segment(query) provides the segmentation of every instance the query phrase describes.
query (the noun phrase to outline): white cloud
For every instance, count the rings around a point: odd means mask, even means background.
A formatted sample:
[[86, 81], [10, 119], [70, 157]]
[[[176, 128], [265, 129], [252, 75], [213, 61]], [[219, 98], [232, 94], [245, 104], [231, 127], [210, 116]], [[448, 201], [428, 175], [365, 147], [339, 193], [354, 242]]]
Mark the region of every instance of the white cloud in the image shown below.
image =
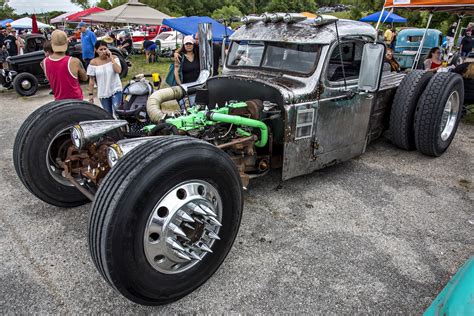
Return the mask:
[[53, 11], [64, 11], [69, 12], [80, 11], [81, 8], [73, 4], [68, 0], [9, 0], [9, 5], [14, 8], [16, 13], [21, 14], [26, 12], [29, 13], [39, 13]]

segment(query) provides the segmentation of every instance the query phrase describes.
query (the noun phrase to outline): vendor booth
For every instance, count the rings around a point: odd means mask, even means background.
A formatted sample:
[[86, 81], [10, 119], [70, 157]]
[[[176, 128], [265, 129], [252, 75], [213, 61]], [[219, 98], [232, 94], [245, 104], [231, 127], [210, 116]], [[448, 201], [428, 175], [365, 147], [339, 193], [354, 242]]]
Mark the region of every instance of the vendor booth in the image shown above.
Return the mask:
[[198, 25], [201, 23], [209, 23], [211, 24], [213, 39], [214, 42], [222, 42], [225, 37], [232, 35], [233, 31], [229, 28], [209, 17], [205, 16], [194, 16], [190, 17], [184, 17], [168, 19], [163, 19], [163, 24], [170, 27], [175, 30], [186, 35], [193, 35], [197, 33], [198, 29]]

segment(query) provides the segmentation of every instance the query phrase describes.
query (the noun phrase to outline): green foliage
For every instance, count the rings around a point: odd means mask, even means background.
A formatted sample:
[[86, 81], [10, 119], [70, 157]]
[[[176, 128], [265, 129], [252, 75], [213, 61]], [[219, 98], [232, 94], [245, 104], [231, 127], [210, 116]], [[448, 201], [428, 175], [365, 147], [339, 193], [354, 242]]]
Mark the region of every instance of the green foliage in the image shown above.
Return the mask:
[[112, 8], [114, 8], [121, 5], [126, 3], [129, 0], [111, 0], [110, 3]]
[[82, 9], [86, 9], [90, 8], [90, 4], [88, 0], [72, 0], [70, 1], [74, 4], [76, 4], [82, 8]]
[[214, 10], [212, 14], [212, 18], [217, 19], [229, 19], [232, 17], [237, 17], [242, 16], [242, 12], [235, 6], [231, 5], [229, 6], [225, 6], [219, 9]]
[[108, 10], [112, 8], [112, 7], [111, 3], [107, 0], [102, 0], [98, 1], [95, 5], [95, 6]]
[[15, 19], [17, 16], [14, 12], [13, 8], [11, 8], [5, 0], [0, 0], [0, 20], [6, 19], [9, 18]]
[[305, 11], [312, 12], [317, 12], [317, 4], [315, 0], [270, 0], [266, 7], [267, 11], [272, 12], [301, 12]]

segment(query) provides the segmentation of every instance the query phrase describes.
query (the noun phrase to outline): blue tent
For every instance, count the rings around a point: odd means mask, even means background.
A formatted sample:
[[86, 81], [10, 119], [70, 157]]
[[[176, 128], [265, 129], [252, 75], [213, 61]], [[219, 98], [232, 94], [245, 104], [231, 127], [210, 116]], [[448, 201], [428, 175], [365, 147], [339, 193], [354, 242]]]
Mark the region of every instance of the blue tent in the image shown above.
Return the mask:
[[212, 27], [213, 41], [217, 42], [221, 42], [224, 36], [229, 36], [234, 32], [228, 28], [209, 17], [205, 16], [200, 17], [198, 16], [193, 16], [191, 17], [185, 17], [166, 19], [163, 20], [163, 24], [172, 28], [173, 29], [186, 35], [193, 35], [197, 33], [199, 23], [211, 23]]
[[5, 27], [7, 23], [9, 23], [13, 22], [13, 19], [5, 19], [0, 21], [0, 25], [1, 27]]
[[[381, 23], [406, 23], [407, 19], [390, 12], [384, 10], [382, 16]], [[360, 21], [365, 22], [378, 22], [379, 19], [382, 12], [383, 11], [379, 11], [360, 19]]]

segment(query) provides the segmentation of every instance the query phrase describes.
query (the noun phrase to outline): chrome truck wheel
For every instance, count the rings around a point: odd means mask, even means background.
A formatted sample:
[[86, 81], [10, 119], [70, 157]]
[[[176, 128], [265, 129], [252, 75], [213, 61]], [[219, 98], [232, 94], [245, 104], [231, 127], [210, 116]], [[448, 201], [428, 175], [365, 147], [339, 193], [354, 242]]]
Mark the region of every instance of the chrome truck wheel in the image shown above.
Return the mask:
[[464, 100], [464, 86], [462, 77], [454, 73], [438, 73], [433, 76], [420, 98], [418, 102], [415, 118], [415, 138], [416, 148], [424, 154], [437, 157], [446, 151], [454, 137], [460, 120], [461, 114], [460, 108]]
[[208, 254], [212, 252], [211, 248], [216, 240], [220, 239], [218, 236], [222, 218], [222, 200], [217, 190], [209, 183], [197, 180], [181, 183], [169, 191], [155, 206], [147, 222], [144, 237], [144, 250], [148, 261], [157, 271], [167, 274], [171, 274], [183, 272], [191, 268], [200, 261]]
[[442, 141], [446, 141], [451, 135], [456, 125], [460, 107], [460, 99], [458, 91], [453, 91], [449, 97], [447, 101], [442, 115], [440, 127], [441, 133], [441, 137]]
[[65, 160], [71, 149], [70, 127], [81, 121], [111, 119], [110, 115], [102, 109], [87, 102], [72, 100], [50, 102], [34, 111], [24, 122], [18, 131], [15, 140], [13, 151], [13, 162], [18, 176], [27, 189], [36, 196], [47, 203], [62, 207], [72, 207], [84, 204], [89, 201], [69, 180], [64, 177], [64, 169], [59, 162]]
[[97, 193], [91, 209], [89, 223], [89, 244], [92, 258], [99, 272], [112, 287], [128, 299], [140, 304], [159, 305], [175, 301], [193, 291], [211, 277], [224, 260], [231, 248], [239, 228], [242, 211], [242, 185], [239, 173], [229, 156], [218, 148], [204, 141], [184, 136], [166, 136], [157, 138], [138, 146], [122, 158], [110, 171]]

